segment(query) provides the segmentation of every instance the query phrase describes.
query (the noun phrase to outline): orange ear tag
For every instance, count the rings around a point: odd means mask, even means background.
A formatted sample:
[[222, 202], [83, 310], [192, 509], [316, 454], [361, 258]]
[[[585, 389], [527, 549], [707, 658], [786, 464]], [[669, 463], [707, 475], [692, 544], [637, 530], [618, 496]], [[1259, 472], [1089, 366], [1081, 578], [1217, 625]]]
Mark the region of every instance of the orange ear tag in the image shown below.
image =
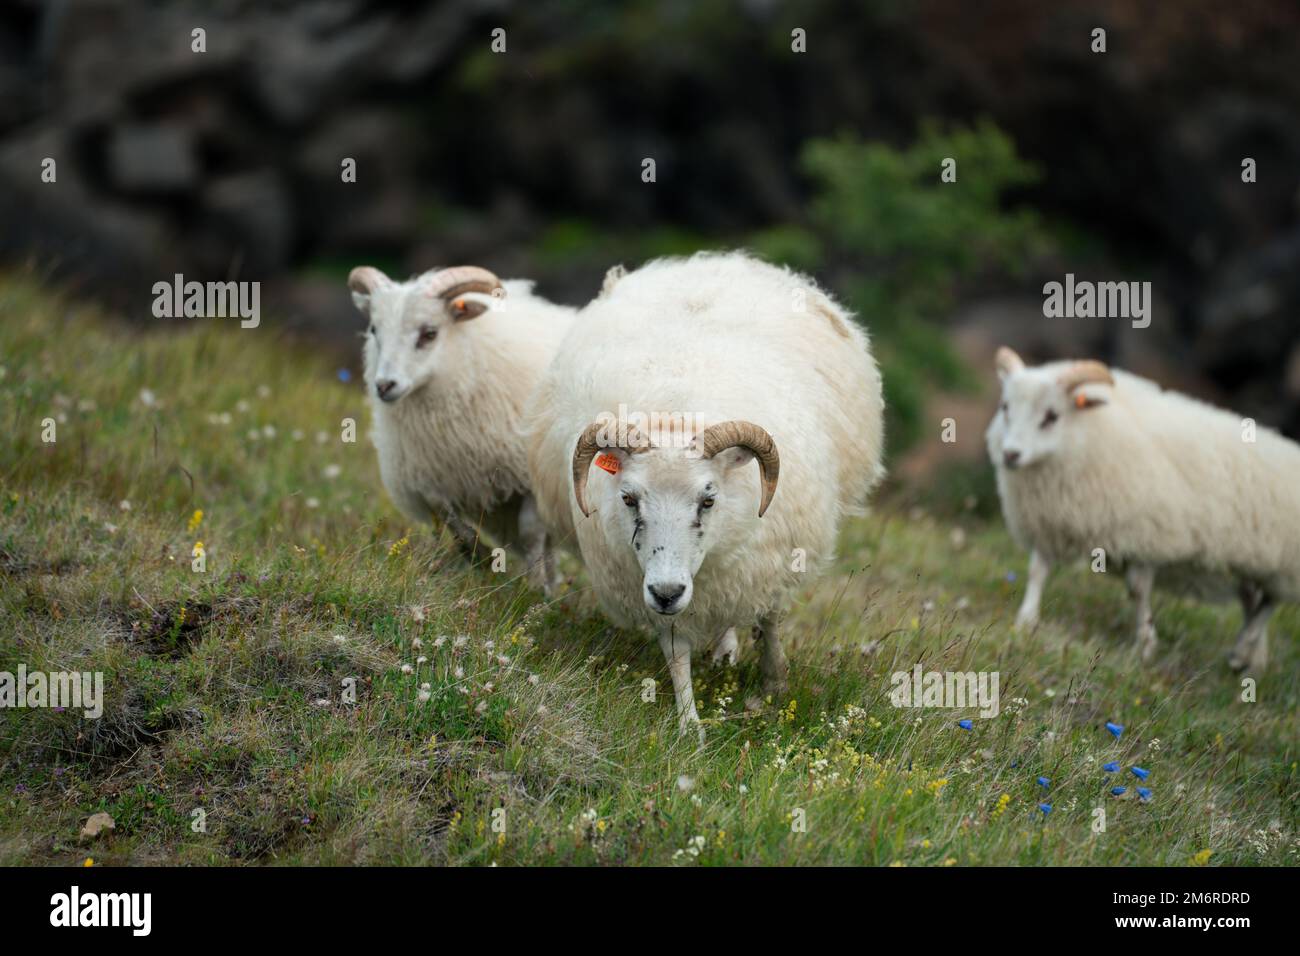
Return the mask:
[[621, 465], [620, 461], [616, 455], [606, 452], [597, 456], [594, 463], [598, 467], [612, 475], [616, 474], [620, 471]]

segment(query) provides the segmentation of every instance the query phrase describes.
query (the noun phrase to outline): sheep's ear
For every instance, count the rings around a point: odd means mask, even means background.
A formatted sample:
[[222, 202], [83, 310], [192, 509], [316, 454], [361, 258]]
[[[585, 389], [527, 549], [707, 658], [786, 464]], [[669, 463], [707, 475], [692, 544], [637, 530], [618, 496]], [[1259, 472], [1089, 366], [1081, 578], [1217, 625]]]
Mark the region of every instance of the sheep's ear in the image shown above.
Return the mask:
[[1008, 347], [1002, 345], [996, 352], [996, 364], [999, 378], [1004, 381], [1011, 375], [1025, 367], [1024, 363], [1018, 354]]
[[469, 295], [461, 295], [446, 301], [446, 309], [449, 315], [456, 321], [463, 321], [478, 317], [489, 309], [489, 302]]
[[715, 458], [722, 463], [724, 470], [729, 470], [747, 464], [755, 459], [755, 453], [746, 447], [734, 446], [719, 453]]

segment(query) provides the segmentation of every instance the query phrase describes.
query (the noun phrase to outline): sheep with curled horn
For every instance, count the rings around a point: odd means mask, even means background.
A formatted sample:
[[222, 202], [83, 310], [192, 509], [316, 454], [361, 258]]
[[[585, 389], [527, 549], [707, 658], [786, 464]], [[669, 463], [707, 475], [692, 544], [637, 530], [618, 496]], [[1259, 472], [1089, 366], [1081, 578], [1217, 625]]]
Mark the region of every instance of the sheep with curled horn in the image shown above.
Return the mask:
[[706, 253], [686, 259], [661, 259], [608, 281], [602, 295], [580, 312], [538, 388], [531, 422], [530, 464], [541, 517], [561, 535], [575, 535], [602, 608], [617, 624], [653, 632], [667, 660], [681, 731], [700, 726], [690, 673], [694, 654], [734, 637], [733, 625], [754, 625], [766, 695], [781, 696], [787, 687], [787, 665], [778, 627], [792, 593], [832, 559], [842, 517], [856, 511], [882, 475], [882, 383], [864, 331], [808, 278], [737, 253]]
[[481, 537], [518, 548], [534, 583], [551, 594], [556, 584], [555, 566], [545, 529], [537, 515], [528, 474], [525, 442], [521, 428], [530, 394], [572, 320], [575, 310], [553, 304], [534, 294], [531, 281], [501, 280], [485, 268], [465, 266], [430, 271], [404, 282], [394, 281], [373, 266], [353, 268], [348, 283], [356, 306], [369, 320], [364, 347], [365, 384], [372, 411], [372, 433], [384, 486], [399, 509], [414, 522], [438, 516], [468, 555], [477, 554]]
[[1126, 582], [1136, 605], [1136, 642], [1142, 660], [1151, 659], [1158, 645], [1151, 600], [1157, 569], [1166, 568], [1200, 582], [1226, 578], [1236, 583], [1245, 621], [1228, 659], [1234, 669], [1263, 669], [1267, 660], [1267, 624], [1279, 602], [1300, 600], [1300, 446], [1272, 430], [1094, 360], [1062, 361], [1029, 368], [1016, 353], [1003, 346], [995, 358], [1002, 389], [1001, 404], [985, 435], [1006, 522], [1014, 539], [1031, 552], [1026, 592], [1015, 622], [1020, 629], [1037, 625], [1044, 586], [1054, 563], [1102, 555], [1105, 561], [1125, 568]]

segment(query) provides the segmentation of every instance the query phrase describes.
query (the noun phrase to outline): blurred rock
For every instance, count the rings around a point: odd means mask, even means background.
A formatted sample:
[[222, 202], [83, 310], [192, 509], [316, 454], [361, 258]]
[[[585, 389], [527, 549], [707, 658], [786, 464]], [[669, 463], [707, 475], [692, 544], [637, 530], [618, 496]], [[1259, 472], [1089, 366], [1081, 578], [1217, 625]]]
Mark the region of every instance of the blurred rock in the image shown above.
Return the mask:
[[181, 191], [193, 188], [199, 181], [199, 171], [193, 135], [185, 128], [171, 124], [148, 125], [128, 124], [113, 130], [108, 149], [109, 174], [114, 188], [127, 193], [156, 193]]

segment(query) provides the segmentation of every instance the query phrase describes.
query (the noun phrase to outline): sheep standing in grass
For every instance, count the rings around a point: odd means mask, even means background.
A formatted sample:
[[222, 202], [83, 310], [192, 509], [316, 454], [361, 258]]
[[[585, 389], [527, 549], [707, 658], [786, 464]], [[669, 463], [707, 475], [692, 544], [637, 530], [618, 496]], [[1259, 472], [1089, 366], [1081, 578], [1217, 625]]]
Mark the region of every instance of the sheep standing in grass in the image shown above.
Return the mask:
[[692, 653], [732, 632], [732, 625], [755, 623], [766, 694], [780, 694], [786, 687], [786, 664], [777, 625], [790, 592], [832, 557], [841, 518], [859, 506], [881, 475], [882, 384], [864, 332], [808, 279], [732, 252], [656, 261], [625, 275], [612, 275], [600, 297], [581, 311], [537, 389], [529, 462], [543, 520], [564, 534], [573, 528], [601, 605], [616, 623], [655, 631], [668, 663], [682, 731], [698, 723], [690, 672]]
[[1229, 660], [1235, 669], [1264, 667], [1267, 656], [1267, 625], [1278, 601], [1300, 601], [1300, 446], [1265, 428], [1253, 429], [1236, 416], [1094, 361], [1058, 362], [1031, 368], [1005, 346], [998, 351], [997, 364], [1002, 384], [1002, 403], [986, 435], [1007, 526], [1018, 543], [1031, 550], [1027, 590], [1016, 620], [1020, 628], [1036, 624], [1044, 585], [1053, 563], [1090, 555], [1098, 548], [1127, 567], [1126, 581], [1137, 606], [1137, 643], [1144, 660], [1157, 648], [1150, 596], [1158, 566], [1190, 566], [1200, 573], [1227, 573], [1237, 580], [1246, 620]]
[[467, 552], [474, 555], [481, 530], [493, 539], [519, 545], [534, 582], [550, 592], [556, 579], [553, 558], [530, 491], [525, 443], [521, 427], [528, 397], [572, 320], [574, 310], [550, 303], [532, 294], [532, 283], [514, 280], [503, 283], [486, 269], [465, 266], [429, 272], [405, 282], [395, 282], [373, 267], [357, 267], [348, 278], [355, 305], [371, 319], [364, 345], [365, 380], [373, 414], [373, 435], [383, 482], [395, 504], [412, 520], [425, 521], [436, 513]]

